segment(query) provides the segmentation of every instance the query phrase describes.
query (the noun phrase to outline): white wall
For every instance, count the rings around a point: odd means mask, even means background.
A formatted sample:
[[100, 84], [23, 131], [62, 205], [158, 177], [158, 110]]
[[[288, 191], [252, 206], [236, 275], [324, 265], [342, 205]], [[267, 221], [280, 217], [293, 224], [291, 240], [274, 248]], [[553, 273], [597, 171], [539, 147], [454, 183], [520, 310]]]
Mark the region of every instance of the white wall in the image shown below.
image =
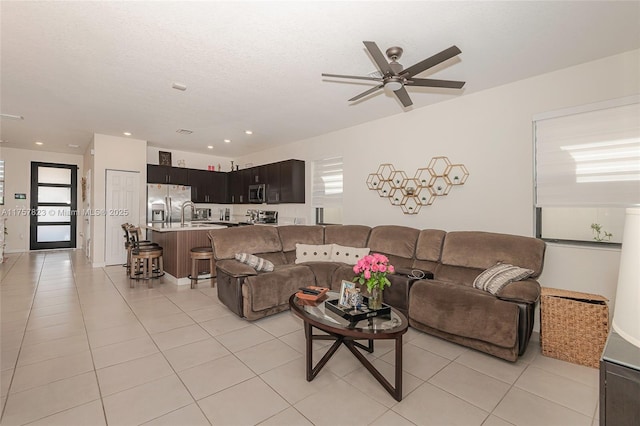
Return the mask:
[[227, 172], [231, 170], [230, 158], [211, 155], [206, 155], [202, 154], [171, 149], [160, 148], [152, 146], [147, 146], [147, 164], [159, 164], [159, 151], [170, 152], [172, 153], [172, 165], [177, 168], [179, 160], [185, 160], [185, 168], [208, 170], [208, 166], [211, 165], [215, 166], [215, 170], [218, 171], [218, 165], [220, 165], [223, 171]]
[[[93, 152], [91, 163], [86, 166], [92, 170], [92, 178], [91, 209], [96, 210], [104, 210], [106, 201], [106, 169], [136, 172], [140, 172], [140, 199], [138, 224], [146, 222], [146, 195], [145, 184], [147, 177], [146, 172], [147, 142], [143, 140], [95, 134], [91, 146]], [[105, 216], [92, 216], [91, 235], [92, 246], [91, 255], [91, 260], [94, 267], [105, 266]]]
[[[83, 155], [55, 153], [33, 150], [10, 148], [0, 148], [0, 159], [5, 160], [5, 205], [0, 207], [0, 216], [7, 217], [6, 227], [8, 232], [5, 251], [8, 253], [29, 251], [30, 219], [27, 215], [15, 216], [14, 209], [29, 211], [30, 205], [31, 161], [67, 164], [74, 164], [78, 166], [77, 176], [78, 188], [78, 207], [81, 208], [80, 193], [80, 184], [83, 171]], [[76, 237], [76, 247], [82, 247], [83, 241], [81, 221], [79, 216]], [[14, 200], [14, 193], [27, 193], [27, 200]]]
[[[260, 164], [290, 158], [307, 160], [307, 203], [304, 210], [309, 223], [313, 223], [313, 212], [310, 206], [310, 161], [339, 155], [344, 157], [344, 223], [358, 223], [370, 225], [395, 224], [423, 228], [437, 228], [447, 230], [479, 230], [534, 236], [532, 117], [543, 112], [632, 95], [640, 93], [640, 50], [636, 50], [513, 83], [338, 131], [241, 158], [239, 162]], [[453, 162], [465, 164], [471, 175], [464, 186], [453, 188], [447, 197], [439, 197], [433, 205], [424, 208], [416, 215], [406, 215], [365, 187], [368, 173], [375, 172], [381, 163], [391, 163], [411, 176], [418, 167], [426, 167], [430, 157], [445, 155]], [[546, 265], [539, 282], [544, 286], [599, 293], [614, 301], [619, 251], [550, 246], [547, 252]], [[416, 93], [413, 97], [430, 95]]]

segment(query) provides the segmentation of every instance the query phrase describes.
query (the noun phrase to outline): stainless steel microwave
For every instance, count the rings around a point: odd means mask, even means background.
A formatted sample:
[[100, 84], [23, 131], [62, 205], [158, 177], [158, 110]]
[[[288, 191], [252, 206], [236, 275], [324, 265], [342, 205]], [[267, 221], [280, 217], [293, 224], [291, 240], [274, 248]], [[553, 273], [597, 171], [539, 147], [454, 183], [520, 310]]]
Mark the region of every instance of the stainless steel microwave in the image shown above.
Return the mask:
[[249, 203], [266, 203], [266, 189], [264, 184], [257, 185], [249, 185], [249, 192], [248, 197]]

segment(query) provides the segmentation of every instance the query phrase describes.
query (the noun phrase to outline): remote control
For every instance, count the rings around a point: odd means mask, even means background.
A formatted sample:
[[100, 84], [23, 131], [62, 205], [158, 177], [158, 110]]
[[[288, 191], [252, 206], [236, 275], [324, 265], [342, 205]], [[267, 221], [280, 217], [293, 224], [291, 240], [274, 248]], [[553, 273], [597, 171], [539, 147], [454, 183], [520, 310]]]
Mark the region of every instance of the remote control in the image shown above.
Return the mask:
[[301, 291], [306, 294], [315, 295], [319, 295], [320, 293], [319, 291], [311, 289], [305, 288], [300, 288]]

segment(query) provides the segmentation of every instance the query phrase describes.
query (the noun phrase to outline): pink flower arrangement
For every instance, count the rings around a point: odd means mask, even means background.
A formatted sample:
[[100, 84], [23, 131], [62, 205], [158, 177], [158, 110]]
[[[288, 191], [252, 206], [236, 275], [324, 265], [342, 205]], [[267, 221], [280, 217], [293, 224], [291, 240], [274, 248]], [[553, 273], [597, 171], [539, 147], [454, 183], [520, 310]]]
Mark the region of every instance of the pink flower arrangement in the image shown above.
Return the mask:
[[371, 292], [374, 287], [378, 287], [381, 291], [386, 286], [392, 285], [387, 277], [387, 273], [394, 273], [395, 271], [394, 266], [389, 264], [389, 259], [383, 255], [378, 253], [374, 253], [361, 258], [353, 268], [354, 273], [359, 274], [354, 279], [355, 282], [362, 284], [366, 284], [369, 292]]

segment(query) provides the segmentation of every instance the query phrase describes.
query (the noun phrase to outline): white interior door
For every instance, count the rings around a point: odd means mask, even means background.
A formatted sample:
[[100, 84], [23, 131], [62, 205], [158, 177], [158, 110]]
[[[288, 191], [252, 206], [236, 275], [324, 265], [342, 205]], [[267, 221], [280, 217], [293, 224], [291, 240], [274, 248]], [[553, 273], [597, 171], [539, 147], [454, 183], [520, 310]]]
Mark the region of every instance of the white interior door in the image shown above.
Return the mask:
[[[91, 214], [86, 214], [81, 216], [83, 221], [84, 243], [85, 247], [85, 254], [88, 259], [91, 259], [92, 236], [91, 235]], [[83, 205], [85, 212], [89, 212], [91, 209], [92, 170], [88, 169], [85, 175], [85, 187], [82, 189]]]
[[136, 172], [113, 170], [107, 170], [106, 173], [105, 232], [105, 265], [111, 265], [124, 264], [126, 261], [126, 252], [124, 246], [124, 240], [123, 231], [121, 225], [124, 223], [138, 224], [139, 219], [140, 187], [140, 173]]

